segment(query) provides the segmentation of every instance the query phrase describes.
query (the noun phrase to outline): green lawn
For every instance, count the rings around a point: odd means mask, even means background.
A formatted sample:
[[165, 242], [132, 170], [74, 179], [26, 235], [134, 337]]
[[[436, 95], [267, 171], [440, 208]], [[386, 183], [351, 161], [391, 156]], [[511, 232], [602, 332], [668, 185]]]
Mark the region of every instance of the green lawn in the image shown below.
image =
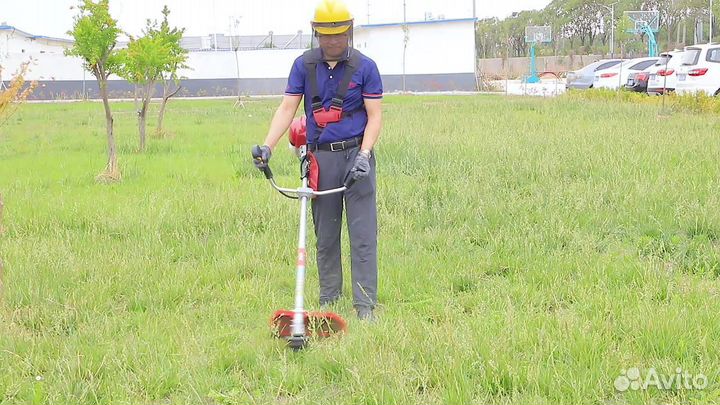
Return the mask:
[[[100, 103], [26, 105], [0, 131], [0, 191], [5, 201], [5, 234], [0, 239], [0, 255], [5, 263], [3, 300], [0, 307], [0, 403], [112, 403], [143, 404], [328, 403], [379, 404], [444, 403], [537, 404], [712, 403], [720, 400], [720, 116], [679, 114], [659, 119], [656, 106], [541, 98], [390, 96], [385, 99], [385, 126], [377, 149], [380, 265], [379, 322], [367, 325], [353, 318], [349, 284], [337, 310], [349, 320], [349, 335], [312, 344], [309, 350], [295, 354], [271, 337], [268, 322], [273, 310], [292, 307], [298, 205], [276, 194], [250, 163], [249, 146], [262, 140], [278, 99], [245, 102], [246, 109], [233, 109], [233, 100], [171, 102], [165, 121], [173, 137], [149, 140], [147, 153], [137, 154], [137, 131], [131, 103], [114, 103], [123, 182], [110, 185], [94, 183], [105, 162], [104, 114]], [[673, 377], [677, 370], [707, 377], [706, 389], [657, 389], [617, 391], [613, 382], [632, 367]], [[296, 185], [297, 163], [283, 145], [273, 155], [274, 170], [279, 184]], [[317, 308], [317, 277], [314, 260], [309, 261], [307, 298], [310, 309]]]

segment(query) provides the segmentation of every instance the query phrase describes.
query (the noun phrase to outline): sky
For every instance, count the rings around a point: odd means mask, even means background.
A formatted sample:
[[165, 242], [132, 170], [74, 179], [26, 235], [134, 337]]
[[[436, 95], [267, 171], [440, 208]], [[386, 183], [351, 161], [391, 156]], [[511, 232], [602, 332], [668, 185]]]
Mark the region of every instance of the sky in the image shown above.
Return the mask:
[[[124, 31], [133, 35], [139, 35], [147, 18], [160, 19], [162, 6], [167, 4], [171, 10], [170, 25], [186, 28], [186, 35], [208, 35], [212, 33], [220, 33], [238, 35], [261, 35], [272, 31], [276, 34], [294, 34], [299, 30], [309, 34], [309, 22], [318, 0], [110, 0], [111, 13]], [[399, 22], [403, 21], [403, 3], [407, 3], [405, 9], [407, 21], [423, 21], [429, 13], [435, 18], [468, 18], [473, 16], [473, 0], [346, 0], [357, 24]], [[0, 0], [0, 23], [5, 23], [32, 34], [68, 38], [67, 31], [72, 28], [73, 17], [78, 10], [70, 8], [78, 4], [79, 0]], [[474, 0], [477, 16], [481, 18], [495, 16], [503, 18], [515, 11], [544, 8], [551, 0]]]

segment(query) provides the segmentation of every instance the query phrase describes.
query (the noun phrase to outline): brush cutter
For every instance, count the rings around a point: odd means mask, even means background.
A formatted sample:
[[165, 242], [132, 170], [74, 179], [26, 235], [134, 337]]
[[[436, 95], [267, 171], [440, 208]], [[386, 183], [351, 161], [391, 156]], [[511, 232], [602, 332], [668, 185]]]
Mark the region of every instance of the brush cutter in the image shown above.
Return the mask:
[[[274, 180], [270, 167], [266, 165], [261, 169], [273, 188], [286, 197], [300, 200], [300, 222], [297, 253], [295, 298], [295, 310], [279, 310], [274, 313], [271, 319], [271, 326], [275, 336], [287, 339], [289, 345], [293, 350], [297, 351], [305, 347], [310, 337], [328, 337], [334, 334], [347, 331], [346, 321], [336, 313], [328, 312], [308, 312], [304, 310], [304, 292], [306, 261], [306, 244], [307, 206], [308, 200], [315, 197], [343, 192], [352, 186], [354, 180], [350, 176], [342, 187], [318, 192], [309, 186], [311, 174], [310, 169], [313, 157], [308, 153], [304, 140], [302, 145], [292, 145], [298, 148], [301, 165], [301, 176], [302, 184], [300, 188], [294, 189], [279, 187]], [[253, 159], [262, 160], [262, 153], [259, 146], [255, 145], [252, 150]]]

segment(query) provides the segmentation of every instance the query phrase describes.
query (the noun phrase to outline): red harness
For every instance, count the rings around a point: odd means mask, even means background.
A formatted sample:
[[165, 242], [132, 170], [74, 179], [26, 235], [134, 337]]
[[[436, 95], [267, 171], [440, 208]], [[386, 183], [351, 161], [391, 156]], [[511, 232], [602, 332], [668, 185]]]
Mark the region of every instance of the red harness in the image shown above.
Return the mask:
[[339, 83], [336, 93], [332, 98], [331, 105], [329, 109], [324, 108], [318, 89], [317, 76], [317, 65], [324, 61], [321, 49], [318, 48], [307, 51], [303, 54], [303, 58], [306, 69], [311, 97], [313, 117], [319, 128], [325, 128], [328, 124], [338, 122], [343, 118], [343, 102], [353, 75], [358, 69], [360, 62], [360, 53], [354, 49], [349, 49], [349, 56], [345, 62], [345, 68], [343, 78]]

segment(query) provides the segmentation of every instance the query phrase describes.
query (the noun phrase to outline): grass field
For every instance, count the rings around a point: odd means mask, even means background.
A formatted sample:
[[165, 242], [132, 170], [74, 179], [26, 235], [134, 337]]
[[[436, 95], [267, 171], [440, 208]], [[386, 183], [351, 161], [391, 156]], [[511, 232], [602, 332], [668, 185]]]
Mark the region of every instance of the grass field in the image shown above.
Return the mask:
[[[0, 130], [0, 189], [5, 201], [5, 234], [0, 237], [0, 256], [6, 264], [0, 316], [0, 403], [226, 404], [245, 403], [332, 403], [371, 404], [448, 403], [532, 404], [717, 403], [720, 399], [720, 117], [680, 114], [658, 119], [656, 107], [599, 101], [506, 98], [493, 96], [447, 97], [388, 96], [385, 100], [385, 125], [377, 151], [380, 261], [379, 322], [364, 324], [353, 318], [348, 284], [337, 310], [349, 320], [349, 335], [313, 344], [297, 355], [269, 336], [268, 319], [275, 309], [292, 307], [298, 205], [275, 194], [249, 161], [249, 146], [262, 140], [277, 100], [247, 101], [245, 109], [232, 109], [233, 101], [172, 101], [165, 121], [173, 137], [149, 140], [147, 153], [140, 155], [131, 103], [114, 104], [123, 181], [109, 186], [94, 183], [105, 162], [104, 120], [101, 103], [27, 105]], [[615, 379], [634, 367], [672, 377], [681, 371], [708, 377], [705, 389], [616, 390]], [[279, 183], [296, 184], [297, 163], [282, 146], [273, 155], [274, 170]], [[317, 273], [310, 259], [307, 286], [309, 307], [317, 308]]]

